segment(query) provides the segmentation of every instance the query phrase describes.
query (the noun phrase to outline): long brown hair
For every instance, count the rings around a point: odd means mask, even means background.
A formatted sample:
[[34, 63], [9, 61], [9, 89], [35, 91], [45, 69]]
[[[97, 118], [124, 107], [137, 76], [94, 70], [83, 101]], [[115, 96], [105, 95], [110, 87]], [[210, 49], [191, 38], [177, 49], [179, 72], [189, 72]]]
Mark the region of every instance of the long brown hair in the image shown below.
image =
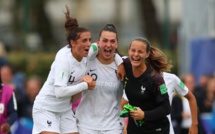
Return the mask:
[[155, 69], [156, 72], [161, 73], [165, 71], [167, 71], [167, 72], [171, 70], [172, 66], [171, 61], [168, 61], [166, 55], [159, 49], [155, 47], [153, 47], [151, 46], [150, 54], [148, 58], [146, 59], [147, 63], [149, 63], [152, 68]]
[[70, 45], [71, 48], [73, 46], [70, 44], [70, 40], [77, 41], [75, 40], [79, 39], [81, 33], [89, 31], [89, 30], [83, 27], [79, 27], [79, 26], [78, 22], [76, 18], [70, 16], [70, 14], [68, 6], [66, 6], [66, 12], [64, 12], [66, 19], [64, 25], [66, 32], [66, 34], [67, 40]]

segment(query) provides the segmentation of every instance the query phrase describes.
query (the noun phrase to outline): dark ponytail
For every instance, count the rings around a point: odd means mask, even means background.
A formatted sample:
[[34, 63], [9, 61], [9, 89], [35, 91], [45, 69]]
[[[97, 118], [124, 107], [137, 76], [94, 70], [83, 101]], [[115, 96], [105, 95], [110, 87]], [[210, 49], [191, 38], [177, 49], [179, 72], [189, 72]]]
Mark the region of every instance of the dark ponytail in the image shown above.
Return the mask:
[[147, 61], [152, 67], [153, 68], [157, 71], [155, 72], [161, 73], [166, 71], [169, 72], [171, 70], [172, 66], [171, 61], [168, 61], [166, 55], [159, 49], [155, 47], [152, 47], [151, 45], [151, 49], [149, 57], [148, 56]]
[[99, 34], [99, 39], [103, 31], [107, 31], [115, 33], [116, 35], [117, 40], [118, 40], [117, 31], [114, 25], [112, 24], [106, 24], [101, 30]]
[[76, 18], [70, 16], [70, 14], [68, 6], [66, 6], [66, 12], [64, 12], [66, 20], [65, 21], [64, 25], [66, 32], [66, 36], [67, 40], [70, 45], [71, 48], [72, 45], [70, 44], [70, 40], [77, 41], [75, 40], [79, 39], [80, 35], [83, 31], [84, 32], [90, 31], [88, 29], [81, 27], [80, 28], [78, 22]]

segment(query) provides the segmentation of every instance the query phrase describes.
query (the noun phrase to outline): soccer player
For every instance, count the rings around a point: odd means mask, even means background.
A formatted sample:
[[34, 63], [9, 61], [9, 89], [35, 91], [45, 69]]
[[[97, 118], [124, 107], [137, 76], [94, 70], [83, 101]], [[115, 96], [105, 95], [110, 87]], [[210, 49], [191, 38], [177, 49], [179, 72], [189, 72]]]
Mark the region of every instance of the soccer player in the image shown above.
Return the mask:
[[76, 121], [74, 114], [71, 109], [71, 97], [76, 94], [82, 91], [87, 90], [94, 90], [95, 82], [92, 77], [86, 75], [87, 63], [89, 59], [85, 57], [87, 57], [90, 49], [91, 39], [91, 33], [85, 28], [79, 26], [76, 18], [70, 17], [70, 14], [68, 8], [65, 14], [66, 18], [65, 24], [65, 28], [67, 32], [67, 38], [68, 44], [57, 52], [54, 62], [53, 62], [47, 79], [35, 100], [33, 108], [33, 119], [34, 123], [33, 130], [33, 134], [55, 134], [59, 133], [70, 134], [78, 134], [77, 126]]
[[[190, 131], [191, 134], [195, 134], [198, 133], [198, 124], [197, 111], [197, 107], [196, 100], [193, 94], [184, 84], [176, 75], [171, 73], [163, 72], [163, 76], [166, 86], [168, 90], [170, 104], [172, 104], [172, 100], [175, 93], [176, 93], [181, 96], [184, 96], [189, 101], [189, 105], [191, 110], [192, 120], [192, 124], [189, 131]], [[121, 107], [125, 106], [123, 105], [129, 103], [127, 97], [125, 93], [124, 92], [121, 104]], [[170, 115], [168, 115], [168, 118], [170, 122], [170, 134], [174, 134], [174, 132], [171, 120]]]
[[[127, 132], [129, 134], [143, 134], [141, 133], [148, 134], [156, 133], [163, 134], [169, 134], [169, 122], [167, 116], [170, 112], [170, 106], [169, 99], [167, 91], [161, 72], [165, 70], [170, 70], [171, 64], [167, 61], [165, 56], [160, 50], [156, 48], [151, 46], [149, 41], [144, 38], [135, 38], [131, 43], [128, 50], [129, 58], [125, 59], [124, 62], [126, 76], [124, 84], [125, 91], [128, 98], [130, 104], [136, 107], [137, 110], [130, 111], [129, 122], [128, 121]], [[142, 121], [144, 124], [137, 124], [136, 121]]]
[[76, 116], [77, 120], [78, 130], [80, 134], [123, 134], [123, 120], [119, 117], [120, 111], [120, 104], [122, 96], [123, 91], [123, 87], [121, 81], [117, 79], [116, 75], [117, 69], [117, 65], [114, 61], [115, 51], [117, 47], [118, 43], [117, 30], [116, 32], [115, 26], [111, 24], [107, 24], [100, 32], [99, 37], [97, 43], [99, 47], [99, 51], [97, 57], [89, 62], [88, 74], [95, 79], [96, 83], [94, 91], [86, 90], [82, 92], [82, 99], [79, 105], [76, 110]]

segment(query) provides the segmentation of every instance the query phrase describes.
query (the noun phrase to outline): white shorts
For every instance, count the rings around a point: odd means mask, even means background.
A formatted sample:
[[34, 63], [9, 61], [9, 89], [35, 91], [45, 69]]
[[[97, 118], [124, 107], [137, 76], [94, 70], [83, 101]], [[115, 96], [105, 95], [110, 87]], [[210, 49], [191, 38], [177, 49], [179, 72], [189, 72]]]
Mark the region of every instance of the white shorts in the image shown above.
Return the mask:
[[119, 129], [109, 130], [95, 130], [84, 128], [78, 127], [79, 134], [123, 134], [123, 129]]
[[78, 132], [77, 130], [76, 119], [72, 110], [69, 110], [65, 112], [51, 112], [46, 110], [33, 108], [33, 120], [34, 124], [33, 127], [32, 134], [38, 134], [44, 131], [48, 132], [65, 133], [71, 133]]

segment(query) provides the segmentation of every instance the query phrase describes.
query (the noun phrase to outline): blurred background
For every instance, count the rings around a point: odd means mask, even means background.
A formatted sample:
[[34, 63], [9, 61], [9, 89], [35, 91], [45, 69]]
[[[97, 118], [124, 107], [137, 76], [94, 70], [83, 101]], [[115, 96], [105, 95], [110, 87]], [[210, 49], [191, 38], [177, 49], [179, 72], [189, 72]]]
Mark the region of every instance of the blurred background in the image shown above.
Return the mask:
[[[92, 34], [92, 41], [96, 41], [98, 37], [99, 31], [105, 24], [110, 23], [114, 24], [117, 29], [119, 37], [119, 49], [120, 53], [127, 55], [128, 46], [134, 37], [146, 37], [155, 46], [161, 49], [173, 63], [173, 67], [171, 72], [179, 76], [186, 74], [192, 74], [194, 78], [194, 82], [195, 86], [201, 86], [205, 84], [204, 80], [215, 76], [215, 0], [37, 0], [33, 1], [25, 0], [0, 0], [0, 65], [10, 65], [12, 76], [12, 81], [17, 84], [16, 86], [20, 85], [20, 92], [24, 92], [21, 88], [26, 88], [24, 83], [33, 76], [39, 77], [42, 83], [46, 80], [51, 64], [53, 61], [56, 53], [59, 49], [67, 44], [65, 36], [64, 22], [65, 18], [64, 14], [66, 4], [70, 8], [71, 16], [76, 17], [80, 25], [89, 29]], [[215, 86], [213, 92], [215, 97]]]

